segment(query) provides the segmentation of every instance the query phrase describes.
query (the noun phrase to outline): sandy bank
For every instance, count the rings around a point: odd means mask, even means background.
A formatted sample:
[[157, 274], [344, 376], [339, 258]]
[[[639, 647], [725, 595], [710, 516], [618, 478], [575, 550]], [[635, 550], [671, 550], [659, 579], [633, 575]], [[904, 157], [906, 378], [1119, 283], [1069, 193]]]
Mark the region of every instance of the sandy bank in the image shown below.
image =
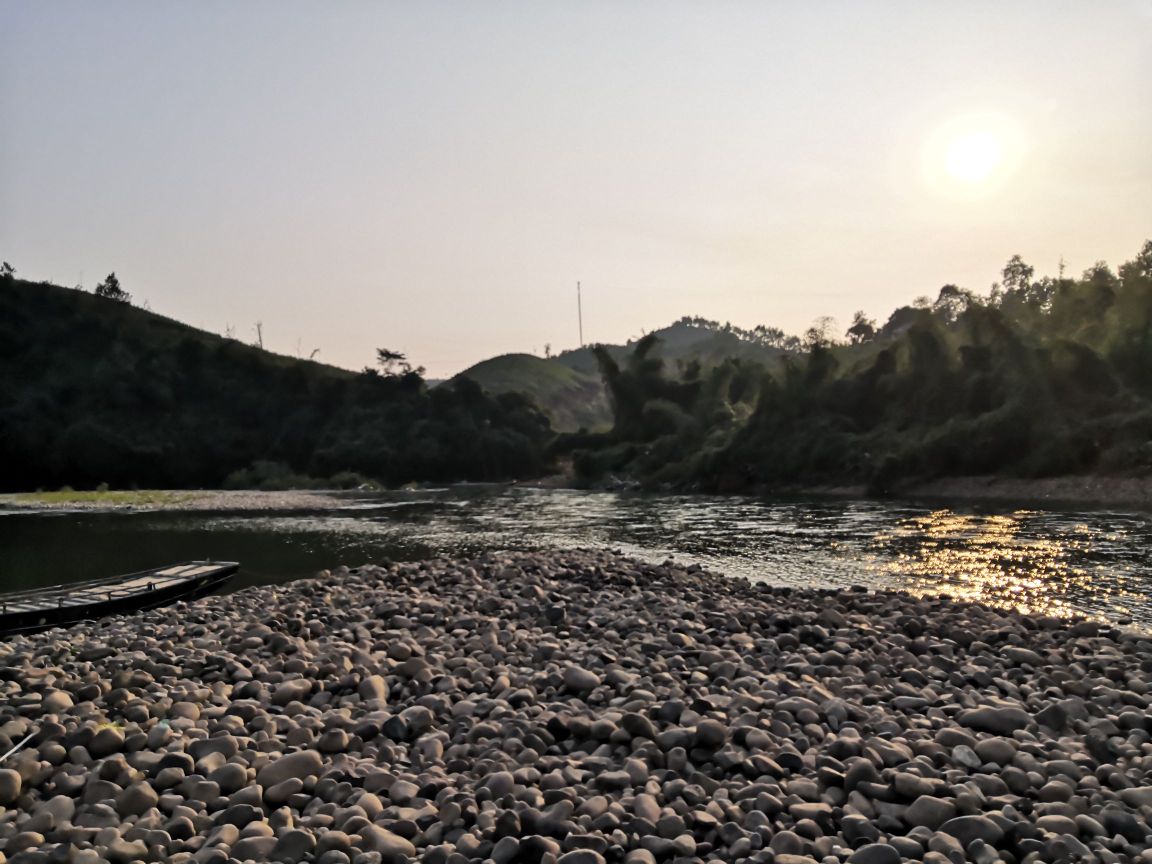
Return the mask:
[[0, 844], [9, 861], [26, 860], [224, 862], [591, 864], [724, 861], [782, 864], [1005, 862], [1147, 860], [1152, 809], [1152, 762], [1148, 759], [1151, 641], [1090, 622], [1041, 619], [934, 598], [863, 592], [796, 591], [592, 552], [555, 552], [336, 571], [321, 578], [259, 588], [108, 622], [0, 643], [0, 750], [34, 730], [35, 739], [0, 768]]

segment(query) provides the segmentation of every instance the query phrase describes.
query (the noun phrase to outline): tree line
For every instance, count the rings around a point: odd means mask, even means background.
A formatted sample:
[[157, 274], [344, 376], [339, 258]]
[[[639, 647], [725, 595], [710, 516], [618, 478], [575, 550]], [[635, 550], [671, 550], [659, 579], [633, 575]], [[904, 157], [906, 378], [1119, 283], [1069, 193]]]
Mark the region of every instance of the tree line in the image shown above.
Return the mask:
[[571, 457], [578, 477], [588, 483], [627, 477], [649, 486], [719, 490], [769, 488], [827, 483], [863, 483], [879, 494], [906, 482], [950, 475], [1002, 474], [1036, 476], [1097, 472], [1145, 472], [1152, 468], [1152, 240], [1116, 271], [1100, 261], [1078, 277], [1036, 277], [1034, 269], [1014, 255], [987, 296], [946, 284], [937, 295], [895, 310], [882, 327], [858, 312], [843, 339], [837, 339], [827, 318], [805, 333], [802, 353], [782, 351], [773, 363], [728, 359], [704, 369], [697, 363], [670, 370], [654, 354], [656, 339], [642, 339], [622, 363], [600, 347], [595, 353], [613, 405], [614, 425], [609, 433], [561, 436], [553, 452]]

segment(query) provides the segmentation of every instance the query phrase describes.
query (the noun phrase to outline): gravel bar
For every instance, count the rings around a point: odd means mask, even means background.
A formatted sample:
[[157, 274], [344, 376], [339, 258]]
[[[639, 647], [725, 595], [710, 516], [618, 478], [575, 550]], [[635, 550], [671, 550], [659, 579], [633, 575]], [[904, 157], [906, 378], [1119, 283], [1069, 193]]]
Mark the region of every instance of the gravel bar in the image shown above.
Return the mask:
[[0, 642], [0, 753], [34, 732], [33, 741], [0, 764], [0, 862], [319, 862], [323, 864], [537, 864], [681, 864], [713, 860], [775, 864], [1152, 861], [1152, 716], [1150, 709], [1151, 637], [1087, 620], [1032, 617], [939, 597], [847, 590], [800, 590], [746, 582], [671, 563], [649, 564], [608, 552], [579, 550], [348, 568], [280, 586], [266, 586], [93, 625]]

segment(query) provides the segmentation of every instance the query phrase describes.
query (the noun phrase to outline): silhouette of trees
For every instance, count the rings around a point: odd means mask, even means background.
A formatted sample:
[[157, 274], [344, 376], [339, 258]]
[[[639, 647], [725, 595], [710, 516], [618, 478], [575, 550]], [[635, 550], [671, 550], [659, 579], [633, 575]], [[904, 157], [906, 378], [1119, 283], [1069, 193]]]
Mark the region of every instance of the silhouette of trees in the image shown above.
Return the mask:
[[105, 280], [97, 285], [94, 292], [96, 296], [124, 303], [131, 303], [131, 295], [122, 289], [119, 281], [114, 272], [108, 275]]
[[15, 279], [0, 292], [0, 465], [0, 488], [12, 490], [70, 486], [86, 489], [104, 481], [115, 487], [212, 487], [226, 481], [242, 485], [348, 485], [352, 473], [381, 483], [487, 481], [536, 476], [546, 469], [545, 448], [552, 435], [547, 419], [521, 395], [492, 396], [471, 383], [449, 382], [429, 390], [415, 368], [401, 374], [364, 376], [322, 365], [273, 355], [236, 340], [218, 337], [144, 312], [121, 316], [117, 307], [90, 294]]
[[862, 310], [855, 312], [852, 323], [845, 334], [852, 344], [859, 344], [869, 341], [874, 338], [876, 331], [875, 321], [868, 318]]
[[1048, 475], [1086, 471], [1152, 472], [1152, 243], [1148, 241], [1135, 258], [1114, 270], [1099, 261], [1077, 279], [1040, 277], [1016, 255], [1004, 267], [1002, 283], [986, 298], [952, 284], [943, 286], [934, 302], [925, 297], [895, 311], [880, 330], [859, 311], [845, 335], [857, 348], [850, 352], [832, 343], [830, 319], [818, 319], [805, 335], [803, 355], [782, 355], [775, 364], [720, 364], [708, 370], [682, 365], [677, 378], [653, 359], [654, 344], [641, 339], [632, 357], [616, 362], [602, 351], [602, 370], [617, 421], [611, 435], [569, 439], [574, 465], [589, 481], [607, 474], [630, 477], [646, 484], [717, 490], [827, 483], [864, 483], [877, 492], [889, 491], [907, 479], [966, 474]]
[[405, 354], [380, 347], [377, 351], [377, 364], [381, 367], [384, 377], [403, 377], [412, 375], [423, 376], [425, 372], [424, 366], [412, 367]]

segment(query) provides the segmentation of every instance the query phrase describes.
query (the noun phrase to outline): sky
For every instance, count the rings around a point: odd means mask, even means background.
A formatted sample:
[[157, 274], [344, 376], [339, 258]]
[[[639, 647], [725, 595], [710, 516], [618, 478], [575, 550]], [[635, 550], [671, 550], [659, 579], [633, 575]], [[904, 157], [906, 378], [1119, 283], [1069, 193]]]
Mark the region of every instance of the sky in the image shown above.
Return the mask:
[[23, 277], [91, 288], [112, 270], [137, 301], [177, 320], [253, 342], [259, 321], [266, 348], [357, 369], [372, 363], [378, 346], [400, 351], [441, 378], [498, 353], [566, 350], [579, 344], [575, 283], [581, 281], [585, 341], [622, 342], [687, 315], [802, 332], [817, 316], [832, 315], [846, 328], [857, 308], [883, 321], [894, 308], [951, 283], [986, 293], [1010, 255], [1020, 254], [1042, 274], [1128, 260], [1152, 234], [1152, 0], [1097, 2], [640, 2], [213, 2], [0, 2], [0, 253]]

